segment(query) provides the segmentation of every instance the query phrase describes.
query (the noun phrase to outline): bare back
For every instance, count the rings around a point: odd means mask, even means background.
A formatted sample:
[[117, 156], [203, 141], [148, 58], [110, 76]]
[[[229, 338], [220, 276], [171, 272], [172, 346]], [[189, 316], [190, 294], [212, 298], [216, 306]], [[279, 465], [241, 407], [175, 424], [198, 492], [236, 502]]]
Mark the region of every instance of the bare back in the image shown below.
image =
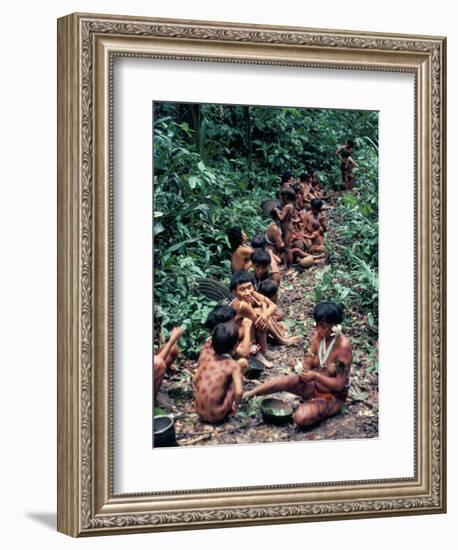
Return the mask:
[[195, 390], [195, 405], [196, 411], [201, 420], [209, 422], [218, 422], [224, 419], [228, 414], [231, 411], [235, 397], [235, 392], [233, 386], [233, 377], [234, 371], [240, 369], [239, 364], [232, 358], [218, 355], [212, 350], [205, 354], [203, 349], [199, 361], [199, 366], [198, 371], [194, 380]]
[[235, 250], [232, 255], [231, 262], [232, 272], [235, 273], [241, 271], [248, 270], [251, 266], [251, 257], [253, 250], [251, 247], [242, 245]]

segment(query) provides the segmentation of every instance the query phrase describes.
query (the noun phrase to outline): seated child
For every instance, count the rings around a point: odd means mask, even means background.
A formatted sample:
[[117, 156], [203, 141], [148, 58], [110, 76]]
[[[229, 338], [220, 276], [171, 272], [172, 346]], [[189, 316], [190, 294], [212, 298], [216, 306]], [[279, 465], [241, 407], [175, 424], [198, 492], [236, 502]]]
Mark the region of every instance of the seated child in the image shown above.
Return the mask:
[[283, 205], [281, 211], [277, 208], [274, 209], [278, 217], [280, 223], [281, 233], [284, 244], [285, 251], [284, 252], [284, 266], [289, 274], [291, 271], [292, 259], [291, 252], [292, 226], [292, 220], [295, 210], [295, 206], [294, 206], [296, 195], [293, 189], [286, 187], [281, 190], [280, 194]]
[[293, 189], [296, 195], [295, 200], [295, 209], [301, 211], [304, 207], [304, 203], [303, 194], [300, 185], [296, 183], [296, 184], [292, 185], [292, 189]]
[[[267, 248], [277, 255], [284, 257], [285, 253], [285, 245], [282, 236], [280, 223], [277, 212], [278, 210], [274, 208], [271, 212], [271, 216], [273, 220], [266, 230], [266, 234]], [[309, 256], [297, 246], [295, 246], [290, 249], [291, 261], [297, 260], [299, 263], [305, 258]], [[291, 238], [293, 237], [293, 233], [291, 233]]]
[[162, 384], [166, 372], [171, 366], [173, 362], [179, 354], [179, 350], [177, 343], [184, 331], [184, 327], [174, 327], [168, 340], [153, 357], [153, 378], [154, 398], [156, 398]]
[[267, 248], [274, 254], [278, 257], [283, 257], [285, 246], [282, 237], [280, 222], [279, 218], [277, 214], [277, 210], [273, 208], [270, 213], [272, 220], [271, 224], [267, 227], [266, 234]]
[[[233, 357], [240, 365], [242, 373], [245, 373], [248, 367], [248, 357], [250, 353], [251, 343], [251, 331], [252, 321], [247, 318], [236, 317], [236, 310], [227, 305], [217, 305], [209, 314], [204, 325], [211, 333], [217, 324], [233, 324], [237, 328], [239, 336], [239, 340]], [[200, 353], [199, 359], [209, 355], [213, 355], [214, 351], [211, 344], [211, 336], [206, 341]]]
[[310, 173], [312, 189], [313, 189], [316, 194], [317, 190], [319, 192], [321, 196], [318, 198], [326, 198], [326, 192], [321, 189], [320, 181], [318, 175], [317, 168], [312, 168]]
[[314, 197], [311, 193], [311, 183], [310, 179], [306, 173], [302, 173], [299, 177], [299, 189], [302, 196], [303, 204], [309, 204]]
[[253, 323], [252, 330], [252, 344], [259, 343], [259, 350], [255, 356], [269, 368], [273, 365], [268, 361], [267, 340], [268, 321], [278, 306], [264, 296], [255, 291], [255, 280], [253, 274], [245, 271], [241, 271], [232, 276], [230, 284], [230, 290], [234, 296], [234, 300], [230, 304], [236, 311], [239, 317], [250, 319]]
[[326, 216], [322, 211], [323, 202], [319, 199], [313, 199], [311, 202], [311, 211], [307, 213], [305, 224], [305, 235], [307, 247], [310, 253], [325, 253], [325, 248], [324, 234], [327, 230], [327, 220]]
[[352, 359], [352, 347], [349, 339], [342, 334], [340, 327], [343, 317], [343, 311], [340, 305], [330, 302], [324, 302], [317, 305], [314, 310], [314, 317], [316, 324], [316, 329], [312, 339], [311, 346], [304, 359], [304, 369], [301, 374], [282, 375], [271, 379], [247, 392], [244, 397], [249, 398], [255, 395], [265, 395], [283, 391], [289, 392], [299, 396], [305, 400], [295, 411], [294, 420], [299, 427], [307, 427], [315, 425], [327, 418], [336, 414], [341, 410], [347, 397], [350, 381], [349, 376]]
[[260, 282], [266, 279], [271, 279], [278, 285], [280, 284], [281, 278], [278, 266], [275, 271], [272, 268], [271, 256], [267, 250], [260, 248], [256, 248], [251, 257], [251, 261], [255, 278], [255, 287], [257, 288]]
[[238, 342], [238, 331], [235, 325], [220, 323], [213, 329], [211, 343], [215, 354], [202, 356], [199, 360], [199, 366], [194, 380], [195, 390], [195, 409], [201, 421], [215, 423], [223, 421], [231, 412], [235, 414], [241, 399], [243, 391], [243, 377], [239, 365], [232, 357]]
[[253, 253], [253, 249], [248, 244], [247, 236], [239, 225], [229, 229], [228, 238], [231, 246], [232, 254], [231, 262], [232, 272], [233, 273], [240, 271], [247, 270], [251, 267], [251, 254]]
[[282, 174], [281, 179], [281, 186], [282, 188], [287, 187], [289, 187], [295, 184], [296, 180], [294, 176], [291, 172], [286, 172]]
[[257, 233], [252, 239], [250, 244], [254, 252], [257, 249], [262, 249], [267, 250], [271, 258], [271, 265], [270, 263], [271, 268], [274, 273], [279, 272], [279, 264], [281, 263], [281, 259], [278, 255], [274, 253], [272, 249], [267, 246], [268, 242], [266, 234], [261, 233]]

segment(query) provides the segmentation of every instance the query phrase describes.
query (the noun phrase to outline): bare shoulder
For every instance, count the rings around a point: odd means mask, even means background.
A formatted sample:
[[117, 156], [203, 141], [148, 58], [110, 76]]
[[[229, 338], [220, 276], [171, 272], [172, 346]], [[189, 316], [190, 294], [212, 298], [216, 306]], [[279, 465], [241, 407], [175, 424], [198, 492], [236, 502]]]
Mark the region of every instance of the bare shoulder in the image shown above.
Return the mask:
[[247, 246], [245, 246], [240, 248], [240, 254], [244, 256], [245, 257], [251, 257], [254, 251], [251, 247]]
[[352, 345], [348, 337], [341, 335], [338, 347], [337, 353], [337, 357], [342, 361], [347, 364], [351, 363], [352, 359]]

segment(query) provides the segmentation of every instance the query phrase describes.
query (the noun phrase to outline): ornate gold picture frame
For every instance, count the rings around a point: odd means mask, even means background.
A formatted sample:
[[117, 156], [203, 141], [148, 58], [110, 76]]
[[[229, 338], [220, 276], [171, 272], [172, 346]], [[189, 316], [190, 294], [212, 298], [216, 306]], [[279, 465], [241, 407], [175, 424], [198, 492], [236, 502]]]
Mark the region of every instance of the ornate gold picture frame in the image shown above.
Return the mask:
[[[253, 525], [446, 512], [445, 385], [445, 38], [253, 25], [82, 14], [73, 14], [58, 20], [58, 482], [58, 531], [74, 536]], [[113, 360], [113, 233], [116, 221], [113, 211], [113, 135], [113, 60], [117, 57], [138, 57], [155, 59], [310, 67], [411, 73], [415, 80], [415, 207], [415, 301], [414, 475], [408, 478], [311, 483], [298, 479], [296, 484], [126, 494], [113, 493]]]

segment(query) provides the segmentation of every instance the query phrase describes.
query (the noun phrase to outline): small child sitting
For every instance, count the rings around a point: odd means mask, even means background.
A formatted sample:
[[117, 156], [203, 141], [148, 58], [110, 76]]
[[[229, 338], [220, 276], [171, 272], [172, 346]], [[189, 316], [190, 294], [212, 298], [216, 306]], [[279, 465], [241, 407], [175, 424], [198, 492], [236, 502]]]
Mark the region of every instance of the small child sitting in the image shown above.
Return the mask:
[[200, 419], [205, 422], [214, 423], [223, 421], [231, 412], [235, 414], [243, 393], [243, 378], [239, 364], [232, 357], [238, 342], [238, 331], [235, 325], [231, 324], [221, 323], [214, 328], [211, 341], [214, 354], [206, 356], [200, 358], [198, 370], [194, 380], [195, 392], [195, 409]]

